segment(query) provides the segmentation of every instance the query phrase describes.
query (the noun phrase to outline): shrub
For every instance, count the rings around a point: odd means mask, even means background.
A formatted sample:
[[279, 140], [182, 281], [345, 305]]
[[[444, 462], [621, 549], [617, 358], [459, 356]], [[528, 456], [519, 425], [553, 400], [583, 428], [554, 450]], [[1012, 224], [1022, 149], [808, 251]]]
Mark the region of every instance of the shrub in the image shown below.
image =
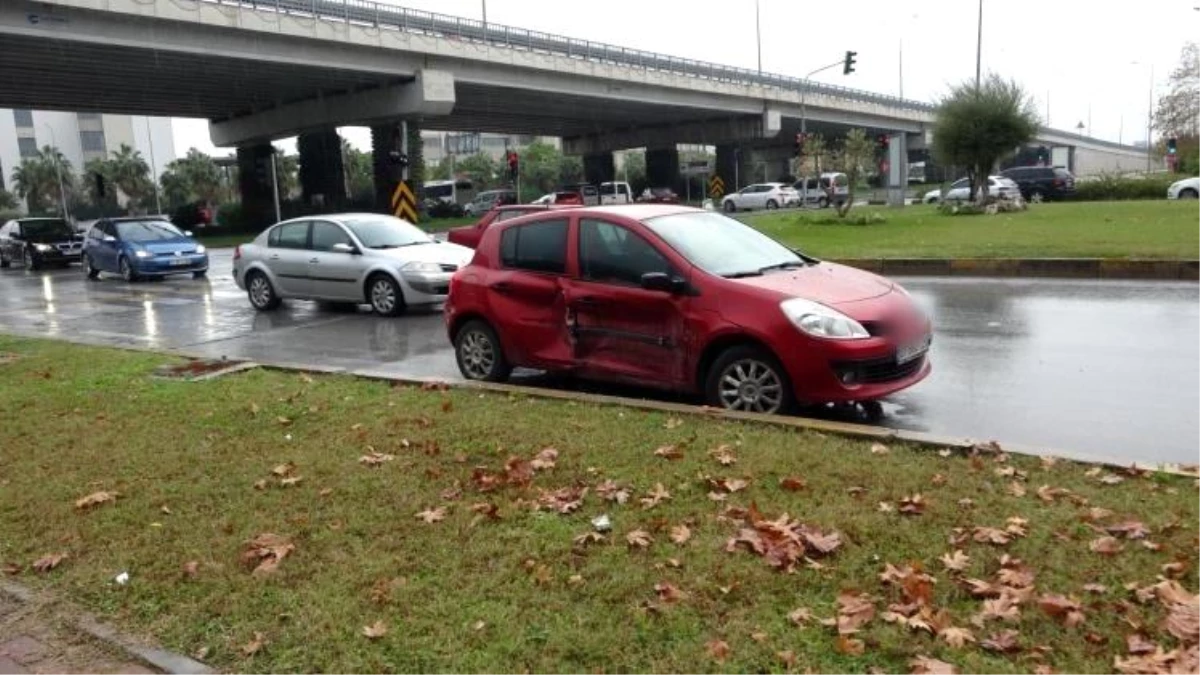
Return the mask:
[[1126, 177], [1115, 174], [1102, 174], [1097, 177], [1076, 183], [1076, 199], [1086, 201], [1130, 200], [1151, 199], [1165, 199], [1167, 188], [1178, 179], [1178, 175], [1172, 174], [1138, 177]]
[[1027, 203], [1022, 199], [991, 199], [982, 204], [972, 202], [960, 203], [939, 203], [936, 208], [940, 214], [951, 216], [989, 215], [1024, 211], [1028, 209]]
[[797, 217], [798, 224], [809, 225], [846, 225], [863, 226], [887, 223], [887, 218], [876, 210], [867, 212], [858, 212], [841, 218], [831, 214], [812, 217], [801, 216]]

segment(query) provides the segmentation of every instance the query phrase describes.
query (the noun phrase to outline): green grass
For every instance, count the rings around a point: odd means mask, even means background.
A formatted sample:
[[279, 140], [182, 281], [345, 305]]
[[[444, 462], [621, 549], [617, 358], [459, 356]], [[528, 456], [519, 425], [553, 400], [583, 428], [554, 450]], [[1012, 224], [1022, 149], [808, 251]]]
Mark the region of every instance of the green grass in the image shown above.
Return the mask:
[[1196, 259], [1200, 248], [1197, 205], [1193, 202], [1156, 201], [1071, 202], [1031, 205], [1028, 211], [987, 216], [950, 216], [939, 213], [933, 206], [918, 205], [897, 209], [882, 207], [856, 207], [849, 213], [878, 212], [888, 220], [883, 224], [855, 225], [838, 224], [832, 211], [787, 212], [747, 216], [746, 222], [773, 237], [813, 255], [831, 258], [1041, 258], [1070, 257]]
[[[152, 634], [173, 650], [205, 655], [220, 671], [781, 672], [780, 651], [793, 651], [796, 672], [906, 671], [913, 655], [934, 655], [968, 672], [1028, 672], [1043, 662], [1062, 672], [1109, 672], [1133, 620], [1168, 650], [1179, 643], [1159, 628], [1164, 612], [1158, 602], [1123, 604], [1125, 583], [1153, 584], [1163, 564], [1181, 560], [1185, 588], [1196, 590], [1198, 504], [1193, 479], [1151, 475], [1106, 486], [1084, 465], [1064, 461], [1043, 468], [1036, 459], [950, 456], [897, 444], [886, 454], [873, 454], [868, 443], [789, 429], [689, 416], [673, 420], [661, 413], [462, 390], [438, 391], [351, 379], [255, 371], [201, 383], [166, 381], [147, 376], [167, 357], [0, 337], [0, 406], [7, 412], [0, 460], [0, 562], [20, 565], [16, 580], [61, 593], [127, 629]], [[849, 588], [872, 595], [880, 612], [899, 599], [898, 590], [879, 582], [886, 563], [920, 565], [936, 577], [931, 603], [981, 640], [1004, 627], [1019, 629], [1022, 652], [1004, 656], [969, 645], [961, 649], [875, 617], [855, 637], [866, 645], [861, 656], [838, 653], [834, 628], [789, 623], [787, 613], [805, 606], [817, 617], [834, 617], [838, 592]], [[1002, 526], [1012, 515], [1028, 519], [1028, 535], [1002, 548], [968, 541], [960, 546], [972, 559], [965, 576], [994, 579], [1004, 552], [1022, 559], [1036, 574], [1036, 592], [1068, 594], [1082, 601], [1086, 624], [1067, 629], [1027, 602], [1017, 623], [973, 628], [969, 618], [982, 608], [938, 562], [955, 527]], [[756, 507], [772, 518], [784, 512], [825, 531], [840, 531], [844, 544], [818, 563], [783, 574], [746, 550], [724, 550], [739, 525], [720, 515], [727, 506]], [[1158, 552], [1129, 540], [1115, 557], [1090, 553], [1086, 508], [1064, 498], [1045, 504], [1034, 493], [1041, 484], [1070, 489], [1081, 501], [1116, 512], [1103, 522], [1142, 519]], [[536, 474], [531, 485], [480, 493], [471, 478], [474, 466], [498, 471], [509, 456], [530, 457], [544, 447], [558, 448], [557, 466]], [[634, 496], [624, 505], [603, 502], [593, 489], [575, 514], [533, 512], [528, 505], [543, 490], [596, 485], [606, 478], [631, 487]], [[272, 575], [255, 576], [239, 562], [244, 542], [266, 531], [291, 538], [296, 548]], [[571, 543], [601, 513], [609, 513], [615, 529], [606, 541], [583, 548]], [[720, 502], [709, 500], [706, 476], [745, 478], [750, 486]], [[917, 492], [929, 502], [922, 516], [878, 510]], [[74, 500], [102, 489], [121, 493], [116, 502], [80, 512]], [[30, 562], [53, 551], [70, 557], [48, 574], [29, 570]], [[660, 604], [654, 586], [665, 581], [687, 593], [677, 604]], [[499, 506], [500, 520], [477, 522], [468, 506], [481, 501]], [[647, 511], [637, 503], [658, 482], [672, 498]], [[281, 488], [271, 467], [292, 462], [300, 484]], [[1028, 472], [1027, 496], [1010, 495], [1008, 468]], [[640, 527], [655, 538], [648, 550], [629, 550], [625, 536]], [[722, 467], [707, 452], [720, 444], [732, 445], [737, 464]], [[357, 462], [369, 447], [396, 457], [375, 469]], [[427, 525], [413, 515], [437, 505], [449, 508], [444, 521]], [[687, 522], [694, 536], [682, 546], [669, 541], [668, 530]], [[664, 444], [679, 444], [684, 458], [672, 462], [652, 454]], [[718, 664], [705, 648], [714, 639], [728, 643], [728, 658]], [[379, 620], [390, 629], [382, 639], [368, 640], [360, 631]], [[258, 631], [269, 643], [251, 657], [240, 650]], [[808, 487], [792, 492], [779, 487], [784, 476], [802, 476]], [[1101, 595], [1083, 592], [1089, 581], [1108, 586]], [[189, 560], [199, 563], [194, 579], [182, 571]], [[442, 493], [457, 486], [463, 494], [451, 502]], [[127, 586], [112, 583], [123, 570], [131, 575]]]

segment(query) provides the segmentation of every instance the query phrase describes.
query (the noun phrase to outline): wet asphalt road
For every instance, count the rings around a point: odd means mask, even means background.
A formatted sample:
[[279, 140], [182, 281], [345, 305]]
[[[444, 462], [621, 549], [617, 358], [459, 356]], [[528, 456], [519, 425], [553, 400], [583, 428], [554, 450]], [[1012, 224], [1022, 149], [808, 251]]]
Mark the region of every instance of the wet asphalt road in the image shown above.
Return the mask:
[[[900, 280], [934, 319], [933, 374], [924, 382], [885, 401], [885, 426], [1077, 452], [1122, 461], [1197, 463], [1200, 430], [1200, 307], [1196, 283], [1041, 280], [908, 278]], [[431, 311], [388, 320], [368, 313], [336, 311], [308, 302], [292, 301], [273, 313], [256, 313], [230, 279], [231, 251], [214, 251], [209, 279], [178, 278], [129, 285], [112, 276], [88, 283], [77, 267], [31, 273], [13, 269], [0, 271], [0, 331], [104, 344], [178, 348], [211, 356], [345, 368], [352, 371], [454, 380], [460, 377], [438, 313]], [[612, 393], [653, 396], [658, 394], [623, 389]], [[844, 411], [820, 414], [846, 420]]]

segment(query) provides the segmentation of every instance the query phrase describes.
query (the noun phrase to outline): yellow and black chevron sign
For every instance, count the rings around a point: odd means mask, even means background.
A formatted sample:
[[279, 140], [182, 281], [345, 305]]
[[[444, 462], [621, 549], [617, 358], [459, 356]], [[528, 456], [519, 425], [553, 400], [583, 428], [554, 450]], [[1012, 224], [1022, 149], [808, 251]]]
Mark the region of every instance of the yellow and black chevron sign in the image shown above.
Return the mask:
[[414, 224], [418, 222], [418, 213], [416, 205], [415, 195], [408, 183], [403, 180], [397, 183], [391, 197], [391, 206], [393, 215]]
[[713, 198], [718, 199], [723, 196], [725, 189], [724, 182], [720, 176], [714, 174], [709, 181], [709, 196]]

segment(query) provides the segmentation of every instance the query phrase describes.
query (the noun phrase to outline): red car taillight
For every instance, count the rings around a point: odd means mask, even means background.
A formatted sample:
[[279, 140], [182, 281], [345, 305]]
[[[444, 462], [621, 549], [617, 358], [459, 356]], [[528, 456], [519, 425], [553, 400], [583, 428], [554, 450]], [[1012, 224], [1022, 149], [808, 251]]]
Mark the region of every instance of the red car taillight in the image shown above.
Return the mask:
[[1064, 181], [1060, 178], [1055, 178], [1053, 181], [1053, 185], [1056, 187], [1061, 187], [1064, 185]]
[[240, 259], [242, 254], [241, 253], [241, 246], [237, 245], [234, 252], [233, 256], [233, 260], [236, 261]]

